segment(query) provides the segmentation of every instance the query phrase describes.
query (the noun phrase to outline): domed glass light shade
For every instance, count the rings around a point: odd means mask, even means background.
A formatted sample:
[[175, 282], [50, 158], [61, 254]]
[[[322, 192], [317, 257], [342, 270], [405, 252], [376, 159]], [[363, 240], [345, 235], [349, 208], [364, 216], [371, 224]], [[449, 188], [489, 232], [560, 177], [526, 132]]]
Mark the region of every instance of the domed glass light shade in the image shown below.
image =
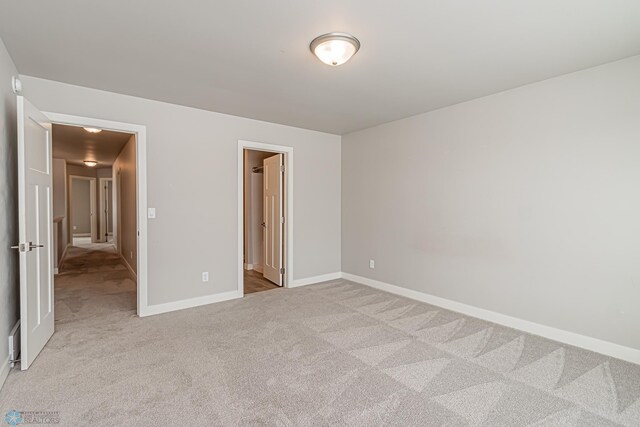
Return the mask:
[[354, 37], [345, 33], [327, 33], [316, 38], [311, 42], [310, 47], [311, 51], [323, 62], [331, 66], [338, 66], [348, 61], [360, 48], [360, 42]]

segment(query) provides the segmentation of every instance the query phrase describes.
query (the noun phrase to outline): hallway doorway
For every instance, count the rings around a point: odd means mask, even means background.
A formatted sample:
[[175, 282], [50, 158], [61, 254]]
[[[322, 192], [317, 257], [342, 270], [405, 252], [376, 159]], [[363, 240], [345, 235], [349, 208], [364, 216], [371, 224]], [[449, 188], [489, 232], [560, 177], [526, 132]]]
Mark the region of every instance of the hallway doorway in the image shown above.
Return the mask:
[[[146, 126], [41, 111], [20, 94], [16, 98], [18, 165], [18, 231], [20, 243], [11, 248], [19, 250], [20, 278], [20, 328], [19, 333], [21, 370], [27, 370], [54, 334], [57, 319], [55, 315], [56, 287], [54, 276], [67, 269], [65, 259], [78, 249], [88, 251], [78, 256], [79, 269], [71, 269], [69, 276], [82, 279], [83, 274], [97, 273], [104, 267], [124, 266], [135, 285], [136, 313], [140, 316], [150, 315], [147, 302], [146, 139]], [[119, 193], [116, 199], [131, 207], [125, 212], [124, 206], [117, 205], [118, 213], [122, 219], [114, 231], [117, 243], [117, 259], [108, 259], [113, 245], [105, 247], [106, 251], [83, 248], [84, 242], [76, 242], [79, 246], [73, 245], [72, 220], [70, 211], [69, 188], [71, 174], [92, 178], [112, 178]], [[104, 141], [98, 135], [118, 134], [127, 139], [124, 146]], [[95, 282], [103, 284], [111, 279], [122, 280], [118, 275], [103, 277]], [[95, 252], [101, 255], [92, 260], [83, 259], [84, 255], [90, 256]], [[70, 312], [78, 312], [78, 307], [67, 304]], [[91, 244], [99, 243], [91, 232]], [[76, 301], [83, 296], [71, 295]], [[122, 155], [126, 158], [116, 167]]]
[[52, 130], [53, 209], [57, 219], [55, 232], [60, 250], [56, 258], [57, 270], [54, 280], [55, 323], [59, 323], [110, 315], [136, 313], [137, 303], [137, 273], [136, 134], [90, 127], [73, 126], [53, 123]]

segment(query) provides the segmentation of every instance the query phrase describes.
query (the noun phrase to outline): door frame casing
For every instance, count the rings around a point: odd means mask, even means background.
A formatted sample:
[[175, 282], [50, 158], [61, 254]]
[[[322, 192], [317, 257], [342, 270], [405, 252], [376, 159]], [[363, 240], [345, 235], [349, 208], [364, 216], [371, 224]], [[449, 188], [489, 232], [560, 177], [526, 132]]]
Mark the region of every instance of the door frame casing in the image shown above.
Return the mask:
[[90, 228], [91, 242], [94, 243], [99, 242], [99, 235], [97, 217], [94, 210], [98, 209], [97, 204], [97, 199], [96, 195], [97, 191], [97, 178], [78, 175], [68, 175], [69, 180], [68, 185], [69, 191], [68, 198], [69, 196], [68, 204], [69, 202], [68, 211], [68, 235], [70, 238], [68, 243], [73, 244], [73, 239], [74, 235], [73, 224], [72, 202], [73, 198], [73, 179], [82, 180], [90, 182]]
[[146, 126], [142, 125], [106, 120], [52, 112], [42, 112], [53, 124], [67, 125], [81, 127], [93, 127], [107, 130], [131, 133], [136, 136], [136, 190], [137, 228], [138, 232], [137, 243], [137, 315], [142, 317], [150, 314], [148, 308], [148, 297], [147, 290], [148, 271], [147, 212], [147, 165], [146, 142]]
[[283, 154], [285, 167], [284, 182], [284, 192], [283, 196], [285, 217], [284, 238], [285, 249], [282, 264], [285, 270], [283, 284], [284, 288], [290, 287], [293, 282], [293, 262], [294, 258], [293, 235], [294, 214], [293, 209], [294, 157], [293, 147], [243, 140], [238, 140], [238, 205], [237, 209], [238, 217], [238, 231], [237, 274], [238, 292], [239, 296], [244, 296], [244, 150], [271, 152], [277, 154]]
[[[113, 200], [113, 178], [106, 178], [102, 177], [97, 179], [99, 184], [98, 193], [98, 217], [100, 221], [99, 233], [99, 237], [98, 241], [105, 243], [109, 240], [105, 237], [108, 233], [107, 219], [105, 213], [105, 208], [104, 204], [106, 199], [107, 194], [105, 191], [104, 185], [108, 182], [112, 182], [112, 202], [111, 206], [114, 207]], [[111, 216], [111, 220], [113, 221], [113, 212], [110, 212]]]

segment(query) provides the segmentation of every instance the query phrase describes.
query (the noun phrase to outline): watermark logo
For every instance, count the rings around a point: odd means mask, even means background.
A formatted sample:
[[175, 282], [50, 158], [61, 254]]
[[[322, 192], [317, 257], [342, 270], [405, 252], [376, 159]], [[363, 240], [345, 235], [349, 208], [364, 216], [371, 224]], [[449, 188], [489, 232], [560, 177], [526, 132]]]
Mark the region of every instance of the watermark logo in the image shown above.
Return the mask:
[[11, 410], [6, 413], [5, 420], [8, 425], [13, 426], [32, 424], [60, 424], [60, 417], [58, 411], [23, 411]]
[[17, 425], [22, 423], [24, 420], [21, 413], [15, 410], [11, 410], [6, 414], [5, 419], [5, 421], [11, 426], [17, 426]]

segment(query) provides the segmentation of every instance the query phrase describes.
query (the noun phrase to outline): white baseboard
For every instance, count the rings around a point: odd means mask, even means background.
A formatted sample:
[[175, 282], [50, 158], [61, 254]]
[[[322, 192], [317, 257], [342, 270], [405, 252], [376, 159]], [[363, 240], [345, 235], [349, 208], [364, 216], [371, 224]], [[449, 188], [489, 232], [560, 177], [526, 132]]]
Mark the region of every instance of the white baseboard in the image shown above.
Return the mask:
[[246, 264], [245, 262], [244, 267], [244, 269], [247, 270], [253, 270], [254, 268], [253, 264]]
[[[206, 305], [214, 303], [226, 301], [243, 297], [243, 292], [231, 291], [223, 293], [210, 295], [155, 305], [150, 305], [143, 309], [139, 316], [142, 317], [164, 313]], [[325, 281], [339, 279], [342, 277], [342, 273], [339, 272], [295, 280], [290, 288], [323, 282]]]
[[151, 305], [147, 306], [139, 316], [142, 317], [170, 312], [185, 309], [196, 307], [239, 298], [242, 298], [242, 293], [237, 291], [228, 292], [187, 299], [178, 301], [161, 304]]
[[54, 267], [54, 275], [58, 275], [59, 273], [59, 269], [58, 267]]
[[9, 373], [10, 367], [9, 357], [7, 356], [0, 367], [0, 389], [2, 389], [2, 387]]
[[342, 272], [335, 272], [337, 273], [332, 273], [316, 276], [301, 279], [297, 279], [293, 280], [293, 282], [289, 284], [288, 288], [293, 288], [313, 284], [342, 278]]
[[640, 364], [640, 350], [591, 337], [563, 330], [510, 316], [443, 298], [364, 277], [342, 272], [343, 279], [352, 281], [381, 290], [423, 302], [498, 324], [557, 341], [634, 363]]
[[128, 270], [131, 276], [131, 279], [135, 282], [137, 283], [137, 275], [135, 271], [128, 262], [125, 257], [121, 254], [120, 253], [120, 258], [123, 263]]

